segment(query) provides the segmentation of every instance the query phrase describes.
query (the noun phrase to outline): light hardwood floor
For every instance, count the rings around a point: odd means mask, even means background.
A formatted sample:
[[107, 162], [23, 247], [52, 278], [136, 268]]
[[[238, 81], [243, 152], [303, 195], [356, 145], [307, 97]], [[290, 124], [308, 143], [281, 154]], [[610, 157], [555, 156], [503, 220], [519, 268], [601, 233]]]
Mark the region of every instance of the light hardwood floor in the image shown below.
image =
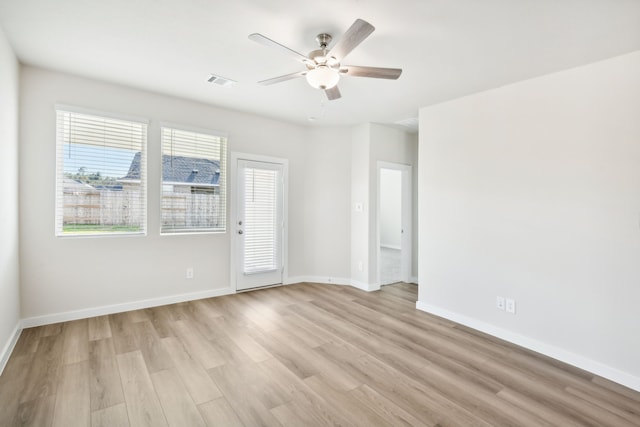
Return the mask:
[[350, 425], [362, 426], [640, 426], [640, 394], [593, 375], [415, 309], [417, 286], [397, 283], [372, 293], [334, 285], [300, 284], [69, 322], [24, 330], [0, 380], [0, 426], [281, 426]]

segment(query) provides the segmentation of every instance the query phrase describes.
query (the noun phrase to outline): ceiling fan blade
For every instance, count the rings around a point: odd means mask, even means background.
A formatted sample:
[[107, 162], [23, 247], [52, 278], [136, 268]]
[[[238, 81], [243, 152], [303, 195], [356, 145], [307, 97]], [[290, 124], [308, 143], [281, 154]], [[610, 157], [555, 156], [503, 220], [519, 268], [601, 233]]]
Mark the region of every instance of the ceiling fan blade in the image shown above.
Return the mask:
[[302, 71], [285, 75], [265, 80], [257, 82], [260, 84], [265, 85], [269, 85], [289, 80], [296, 78], [301, 77], [307, 74], [307, 70], [303, 71]]
[[258, 33], [253, 33], [248, 36], [249, 39], [261, 44], [275, 49], [294, 58], [295, 59], [306, 64], [307, 63], [312, 62], [309, 58], [291, 49], [268, 38]]
[[333, 100], [341, 98], [341, 94], [339, 89], [337, 85], [333, 87], [325, 90], [325, 94], [327, 95], [328, 100]]
[[371, 24], [361, 19], [357, 19], [330, 51], [329, 56], [332, 56], [341, 62], [348, 54], [371, 34], [376, 29]]
[[402, 69], [392, 68], [383, 68], [363, 66], [353, 66], [349, 65], [341, 68], [339, 73], [345, 74], [349, 76], [366, 77], [372, 78], [391, 79], [395, 80], [399, 78], [402, 73]]

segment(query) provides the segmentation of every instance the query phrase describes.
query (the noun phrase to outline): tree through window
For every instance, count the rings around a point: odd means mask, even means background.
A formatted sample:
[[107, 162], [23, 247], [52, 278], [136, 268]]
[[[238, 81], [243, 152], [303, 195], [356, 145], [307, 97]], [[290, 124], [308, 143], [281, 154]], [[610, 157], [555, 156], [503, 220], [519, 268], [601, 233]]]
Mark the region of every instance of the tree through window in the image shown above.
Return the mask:
[[[142, 234], [146, 232], [146, 157], [147, 127], [146, 123], [77, 112], [57, 108], [57, 127], [56, 228], [56, 236], [77, 235], [132, 234]], [[138, 158], [139, 168], [137, 180], [132, 180], [127, 177], [133, 158]]]

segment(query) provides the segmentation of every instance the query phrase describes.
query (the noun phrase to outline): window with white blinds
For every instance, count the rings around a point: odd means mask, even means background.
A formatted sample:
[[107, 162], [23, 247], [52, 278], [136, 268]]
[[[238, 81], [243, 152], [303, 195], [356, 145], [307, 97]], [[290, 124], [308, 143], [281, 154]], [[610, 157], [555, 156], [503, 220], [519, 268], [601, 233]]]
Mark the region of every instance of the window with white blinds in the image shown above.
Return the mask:
[[161, 233], [208, 232], [224, 232], [226, 228], [226, 158], [227, 142], [226, 137], [210, 133], [190, 131], [164, 125], [161, 129], [162, 161], [162, 184]]
[[282, 185], [280, 171], [276, 169], [255, 168], [245, 167], [244, 173], [244, 274], [251, 274], [276, 270], [281, 267], [280, 252], [282, 226], [281, 209], [282, 201], [277, 187]]
[[146, 160], [147, 124], [143, 122], [124, 120], [65, 110], [57, 108], [56, 138], [57, 149], [56, 160], [56, 203], [55, 218], [56, 236], [68, 236], [118, 234], [144, 234], [146, 230]]

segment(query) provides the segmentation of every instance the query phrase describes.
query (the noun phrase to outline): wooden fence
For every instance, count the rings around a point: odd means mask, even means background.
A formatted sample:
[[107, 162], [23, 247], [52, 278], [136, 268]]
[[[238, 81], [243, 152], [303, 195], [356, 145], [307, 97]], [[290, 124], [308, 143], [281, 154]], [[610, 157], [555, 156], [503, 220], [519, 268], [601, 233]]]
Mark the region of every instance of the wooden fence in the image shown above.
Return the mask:
[[[103, 190], [64, 192], [64, 211], [63, 224], [68, 225], [107, 225], [133, 227], [142, 224], [143, 202], [141, 192], [128, 190], [117, 191]], [[210, 227], [217, 226], [220, 218], [219, 195], [182, 193], [164, 193], [162, 197], [162, 225], [176, 228], [193, 227]]]
[[162, 225], [172, 228], [202, 228], [215, 227], [219, 225], [220, 215], [220, 210], [219, 195], [209, 194], [175, 193], [163, 193], [162, 198]]

